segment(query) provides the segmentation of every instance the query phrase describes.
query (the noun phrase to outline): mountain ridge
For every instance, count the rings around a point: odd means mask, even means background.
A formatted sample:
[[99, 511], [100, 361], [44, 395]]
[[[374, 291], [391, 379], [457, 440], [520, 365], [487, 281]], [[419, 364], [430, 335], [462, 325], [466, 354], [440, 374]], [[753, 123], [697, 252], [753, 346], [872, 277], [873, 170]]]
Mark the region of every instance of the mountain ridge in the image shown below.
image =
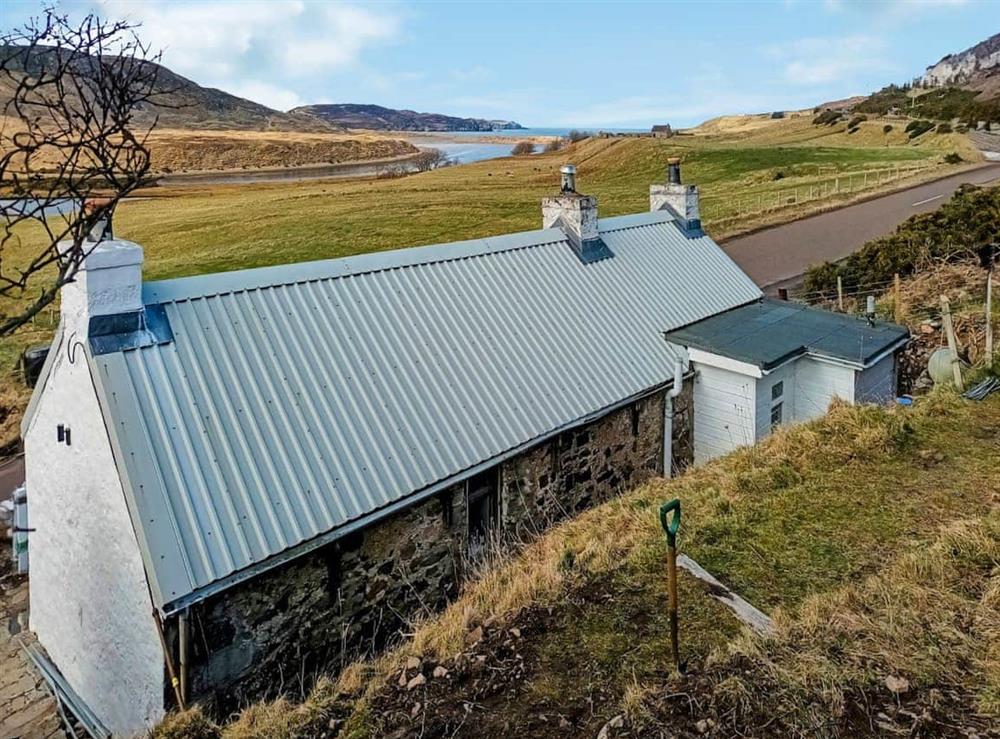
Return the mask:
[[522, 125], [513, 121], [458, 117], [435, 113], [425, 113], [404, 109], [395, 109], [373, 104], [337, 103], [333, 104], [315, 104], [296, 107], [290, 110], [288, 114], [300, 114], [315, 117], [328, 123], [346, 128], [377, 130], [416, 131], [482, 131], [524, 129]]

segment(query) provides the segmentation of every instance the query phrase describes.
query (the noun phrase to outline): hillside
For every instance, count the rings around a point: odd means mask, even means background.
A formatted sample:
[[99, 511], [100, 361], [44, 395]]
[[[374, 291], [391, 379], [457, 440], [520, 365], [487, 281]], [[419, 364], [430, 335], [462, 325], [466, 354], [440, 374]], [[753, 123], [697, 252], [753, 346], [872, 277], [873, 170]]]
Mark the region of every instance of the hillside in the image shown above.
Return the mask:
[[[703, 223], [715, 238], [762, 225], [775, 223], [887, 189], [913, 183], [956, 168], [942, 163], [942, 154], [958, 151], [970, 158], [968, 141], [960, 135], [929, 133], [912, 143], [900, 129], [885, 136], [879, 123], [864, 124], [858, 132], [848, 135], [841, 126], [813, 126], [805, 116], [775, 121], [737, 133], [678, 136], [671, 139], [587, 139], [557, 152], [479, 162], [396, 179], [225, 186], [154, 188], [121, 205], [116, 221], [119, 233], [145, 246], [144, 273], [149, 280], [334, 257], [393, 248], [466, 239], [538, 228], [540, 198], [557, 188], [559, 165], [569, 160], [578, 164], [583, 191], [598, 195], [602, 217], [648, 209], [648, 185], [664, 178], [664, 163], [669, 156], [683, 156], [685, 179], [700, 185]], [[29, 395], [14, 369], [24, 346], [50, 341], [59, 312], [47, 311], [31, 325], [0, 341], [0, 376], [9, 378], [0, 406], [0, 448], [16, 443], [17, 421]], [[153, 139], [154, 164], [174, 169], [199, 168], [191, 137], [204, 138], [221, 159], [240, 152], [271, 156], [284, 142], [264, 133], [206, 133], [161, 131], [165, 160], [156, 152], [161, 139]], [[27, 259], [37, 234], [27, 231], [21, 243], [4, 252], [5, 263], [13, 266]], [[2, 310], [29, 298], [30, 294], [0, 302]], [[296, 138], [310, 141], [315, 137], [301, 133]]]
[[[163, 65], [145, 62], [157, 71], [157, 93], [154, 103], [144, 106], [136, 117], [138, 127], [146, 126], [158, 119], [158, 127], [169, 128], [232, 130], [332, 132], [343, 130], [317, 117], [279, 111], [217, 89], [204, 87], [173, 72]], [[13, 57], [12, 72], [34, 74], [55, 64], [55, 50], [42, 49], [29, 57], [22, 47], [4, 46], [0, 48], [0, 58]], [[0, 79], [0, 106], [6, 107], [12, 92], [12, 79]]]
[[847, 106], [824, 105], [818, 107], [849, 107], [860, 113], [884, 115], [890, 112], [940, 121], [959, 119], [974, 127], [979, 120], [1000, 122], [1000, 33], [964, 51], [946, 56], [935, 64], [927, 67], [927, 71], [912, 84], [897, 85], [891, 84], [872, 94]]
[[951, 86], [976, 92], [979, 100], [990, 100], [1000, 95], [1000, 32], [962, 52], [947, 55], [934, 65], [929, 66], [920, 80], [924, 84], [930, 86]]
[[[1000, 473], [993, 462], [998, 442], [1000, 397], [976, 404], [937, 392], [909, 409], [835, 406], [827, 418], [781, 431], [753, 449], [742, 450], [672, 480], [653, 482], [555, 528], [469, 585], [445, 613], [416, 626], [412, 638], [384, 658], [358, 663], [333, 682], [322, 679], [301, 706], [284, 700], [250, 707], [233, 723], [220, 729], [196, 712], [168, 719], [155, 735], [161, 739], [187, 735], [233, 739], [262, 736], [422, 737], [849, 736], [990, 736], [1000, 715]], [[680, 573], [680, 642], [686, 675], [671, 670], [664, 576], [666, 549], [655, 511], [660, 503], [675, 497], [685, 506], [679, 549], [774, 619], [774, 635], [758, 636], [741, 626], [700, 582]], [[410, 682], [419, 672], [424, 685]]]
[[464, 118], [432, 113], [420, 113], [410, 110], [397, 110], [376, 105], [362, 104], [319, 104], [299, 107], [292, 110], [289, 114], [310, 116], [340, 127], [356, 129], [405, 131], [487, 131], [503, 129], [520, 129], [524, 127], [513, 121]]

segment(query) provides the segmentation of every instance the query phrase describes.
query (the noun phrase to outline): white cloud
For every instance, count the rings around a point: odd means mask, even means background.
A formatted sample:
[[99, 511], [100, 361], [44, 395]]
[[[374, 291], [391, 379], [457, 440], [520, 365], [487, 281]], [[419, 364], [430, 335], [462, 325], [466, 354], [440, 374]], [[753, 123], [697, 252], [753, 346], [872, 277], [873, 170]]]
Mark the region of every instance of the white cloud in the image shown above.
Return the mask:
[[878, 37], [865, 35], [823, 38], [817, 37], [800, 39], [787, 44], [769, 47], [766, 52], [782, 65], [782, 75], [785, 81], [796, 85], [813, 86], [836, 82], [847, 82], [860, 73], [876, 71], [885, 72], [897, 71], [895, 65], [889, 60], [885, 41]]
[[163, 50], [163, 61], [169, 68], [202, 84], [245, 95], [252, 92], [254, 100], [283, 109], [301, 102], [294, 86], [305, 77], [314, 80], [355, 68], [368, 50], [398, 38], [402, 19], [387, 6], [371, 7], [345, 3], [309, 2], [305, 0], [271, 0], [174, 2], [167, 0], [99, 0], [98, 9], [106, 17], [122, 17], [142, 23], [141, 35], [154, 49]]

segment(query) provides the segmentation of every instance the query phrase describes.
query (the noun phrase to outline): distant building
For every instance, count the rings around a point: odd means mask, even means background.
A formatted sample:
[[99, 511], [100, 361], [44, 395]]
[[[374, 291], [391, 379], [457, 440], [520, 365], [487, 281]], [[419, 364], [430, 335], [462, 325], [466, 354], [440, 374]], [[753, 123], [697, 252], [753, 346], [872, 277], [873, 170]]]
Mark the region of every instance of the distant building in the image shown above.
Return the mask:
[[786, 115], [784, 111], [774, 111], [770, 116], [771, 119], [783, 119]]
[[674, 135], [672, 128], [669, 124], [663, 124], [661, 125], [653, 125], [651, 131], [654, 138], [668, 138]]

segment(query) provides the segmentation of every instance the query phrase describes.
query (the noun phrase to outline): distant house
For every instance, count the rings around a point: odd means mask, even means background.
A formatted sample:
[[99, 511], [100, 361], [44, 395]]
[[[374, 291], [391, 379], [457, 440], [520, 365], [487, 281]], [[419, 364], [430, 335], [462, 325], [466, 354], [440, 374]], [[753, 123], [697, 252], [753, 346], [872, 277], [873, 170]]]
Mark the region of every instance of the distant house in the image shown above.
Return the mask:
[[769, 117], [774, 120], [785, 119], [786, 115], [784, 111], [774, 111]]
[[652, 125], [651, 132], [654, 138], [668, 138], [673, 136], [674, 134], [672, 127], [668, 124], [664, 124], [660, 125]]
[[561, 192], [542, 201], [542, 229], [443, 245], [155, 282], [142, 281], [143, 248], [112, 237], [94, 245], [77, 279], [63, 288], [60, 326], [22, 425], [30, 518], [30, 626], [81, 704], [114, 734], [141, 733], [181, 698], [225, 711], [391, 640], [414, 614], [443, 605], [456, 591], [466, 562], [508, 535], [532, 532], [643, 481], [764, 436], [777, 425], [820, 413], [829, 397], [887, 399], [902, 331], [764, 301], [761, 291], [701, 229], [697, 187], [681, 183], [679, 162], [670, 161], [668, 182], [650, 186], [650, 213], [599, 219], [596, 198], [577, 193], [574, 168], [564, 167]]

